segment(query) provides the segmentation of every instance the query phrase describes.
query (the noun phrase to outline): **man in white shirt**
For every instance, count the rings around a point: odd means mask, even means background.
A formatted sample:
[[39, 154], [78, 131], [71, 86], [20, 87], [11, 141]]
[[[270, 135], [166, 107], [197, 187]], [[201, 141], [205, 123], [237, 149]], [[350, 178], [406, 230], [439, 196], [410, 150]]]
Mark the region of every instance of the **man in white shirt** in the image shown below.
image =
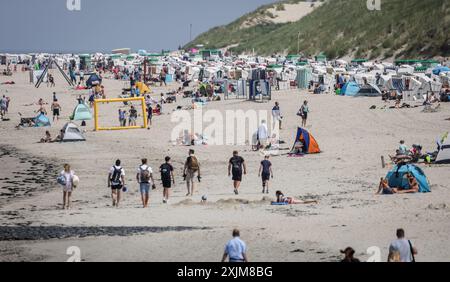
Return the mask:
[[415, 260], [414, 255], [418, 255], [417, 249], [415, 249], [412, 245], [410, 240], [405, 239], [405, 231], [402, 229], [398, 229], [397, 232], [397, 237], [398, 239], [394, 241], [390, 244], [389, 251], [389, 257], [391, 257], [394, 252], [398, 252], [400, 255], [400, 261], [403, 262], [415, 262]]
[[121, 161], [117, 160], [114, 166], [110, 169], [108, 177], [108, 187], [110, 187], [112, 191], [112, 194], [111, 194], [113, 202], [113, 207], [119, 207], [120, 200], [121, 198], [121, 191], [125, 186], [125, 171], [121, 166]]
[[148, 206], [149, 201], [150, 185], [154, 189], [156, 188], [153, 176], [153, 172], [151, 167], [147, 165], [148, 161], [147, 159], [142, 159], [142, 165], [138, 167], [136, 177], [136, 179], [140, 186], [141, 197], [143, 206], [143, 208], [147, 208]]
[[273, 124], [274, 129], [278, 122], [279, 130], [283, 129], [282, 128], [282, 119], [283, 119], [279, 104], [278, 102], [275, 102], [275, 105], [272, 110]]
[[222, 263], [226, 261], [227, 257], [229, 257], [229, 262], [232, 263], [244, 262], [246, 263], [248, 262], [247, 255], [247, 248], [245, 242], [243, 242], [240, 238], [240, 231], [236, 229], [234, 230], [233, 231], [233, 239], [229, 241], [225, 247], [225, 251], [222, 259]]

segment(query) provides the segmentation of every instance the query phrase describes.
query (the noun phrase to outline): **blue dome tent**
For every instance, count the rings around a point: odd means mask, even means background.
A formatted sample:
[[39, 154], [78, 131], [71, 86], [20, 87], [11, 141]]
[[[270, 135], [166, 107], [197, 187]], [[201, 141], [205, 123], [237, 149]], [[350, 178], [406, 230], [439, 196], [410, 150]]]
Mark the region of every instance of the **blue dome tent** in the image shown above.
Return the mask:
[[349, 82], [345, 84], [341, 90], [341, 95], [348, 96], [355, 96], [360, 92], [360, 88], [356, 82]]
[[51, 124], [49, 118], [43, 114], [40, 114], [40, 115], [36, 117], [34, 123], [35, 121], [35, 127], [47, 127], [51, 126]]
[[399, 165], [397, 166], [387, 174], [387, 178], [390, 187], [394, 188], [398, 188], [406, 190], [410, 189], [408, 181], [406, 177], [407, 174], [410, 173], [415, 177], [419, 185], [419, 193], [426, 193], [431, 192], [431, 190], [426, 176], [422, 169], [414, 165], [410, 164], [406, 164], [404, 165]]

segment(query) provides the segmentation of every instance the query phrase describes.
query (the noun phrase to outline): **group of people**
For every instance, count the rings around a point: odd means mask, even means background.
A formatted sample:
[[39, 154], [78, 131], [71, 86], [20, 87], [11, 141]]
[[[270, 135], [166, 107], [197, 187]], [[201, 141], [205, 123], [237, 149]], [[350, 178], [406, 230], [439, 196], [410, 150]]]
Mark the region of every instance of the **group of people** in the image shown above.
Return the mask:
[[[416, 257], [418, 254], [417, 248], [415, 248], [410, 240], [406, 239], [404, 229], [401, 228], [396, 230], [396, 239], [392, 241], [388, 248], [389, 252], [387, 262], [392, 263], [409, 263], [416, 262]], [[227, 242], [222, 258], [222, 263], [228, 261], [231, 263], [249, 263], [247, 244], [241, 239], [241, 233], [238, 229], [234, 229], [232, 233], [233, 239]], [[347, 247], [346, 249], [340, 251], [345, 257], [340, 261], [343, 263], [357, 263], [361, 262], [355, 255], [356, 251], [351, 247]]]
[[420, 188], [416, 178], [411, 173], [407, 173], [409, 174], [406, 174], [407, 182], [408, 180], [409, 189], [403, 189], [396, 187], [391, 187], [390, 188], [388, 179], [384, 178], [381, 178], [379, 186], [377, 191], [376, 194], [390, 195], [395, 194], [399, 194], [418, 193], [420, 189]]
[[[150, 186], [154, 191], [156, 187], [152, 169], [148, 164], [148, 160], [143, 158], [142, 163], [138, 168], [137, 171], [136, 179], [140, 187], [143, 207], [147, 209], [149, 202]], [[125, 171], [121, 166], [121, 161], [117, 160], [115, 165], [110, 170], [108, 177], [108, 185], [112, 190], [113, 207], [119, 207], [121, 191], [127, 191], [125, 184]], [[186, 182], [188, 192], [186, 196], [193, 196], [195, 191], [195, 179], [201, 181], [200, 165], [194, 151], [190, 150], [183, 172], [183, 177]], [[161, 175], [161, 180], [163, 188], [163, 203], [166, 204], [169, 202], [171, 188], [175, 183], [174, 169], [171, 163], [171, 158], [167, 156], [164, 163], [158, 168]]]
[[[122, 166], [121, 160], [117, 160], [109, 170], [107, 181], [108, 187], [111, 188], [112, 207], [119, 207], [122, 193], [128, 191], [125, 175], [125, 170]], [[149, 206], [149, 199], [150, 191], [157, 188], [154, 176], [154, 171], [149, 165], [147, 159], [142, 159], [141, 163], [137, 170], [136, 179], [141, 194], [142, 204], [145, 209]], [[184, 165], [183, 172], [183, 179], [186, 183], [187, 192], [186, 197], [194, 196], [196, 189], [196, 182], [201, 182], [202, 177], [200, 163], [196, 155], [194, 150], [191, 149]], [[247, 172], [247, 167], [244, 159], [235, 151], [232, 158], [229, 160], [228, 173], [233, 181], [234, 194], [238, 195], [243, 177]], [[171, 159], [168, 155], [163, 163], [159, 168], [163, 190], [163, 203], [167, 204], [169, 202], [172, 185], [175, 185], [175, 179], [174, 168], [171, 163]], [[267, 156], [261, 161], [258, 175], [262, 181], [262, 194], [269, 194], [269, 182], [274, 176], [269, 156]], [[304, 201], [285, 196], [280, 190], [275, 193], [277, 203], [296, 204], [302, 204], [317, 203], [317, 201]], [[40, 141], [44, 143], [53, 142], [50, 134], [47, 130], [46, 137]], [[66, 190], [70, 190], [70, 186], [65, 185]]]
[[[405, 238], [405, 230], [401, 228], [396, 231], [397, 240], [396, 238], [389, 246], [389, 254], [386, 262], [393, 263], [407, 263], [416, 262], [415, 256], [418, 255], [418, 251], [413, 245], [411, 241]], [[346, 257], [340, 262], [347, 263], [358, 263], [361, 261], [357, 258], [355, 258], [355, 250], [351, 247], [349, 247], [344, 250], [341, 250], [341, 253]]]

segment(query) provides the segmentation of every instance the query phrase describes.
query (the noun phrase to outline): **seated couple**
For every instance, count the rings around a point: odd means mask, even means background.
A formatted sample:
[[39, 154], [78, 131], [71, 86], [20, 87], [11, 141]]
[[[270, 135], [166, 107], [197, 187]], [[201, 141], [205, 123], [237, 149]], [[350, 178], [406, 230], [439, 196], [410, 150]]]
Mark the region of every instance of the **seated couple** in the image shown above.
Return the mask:
[[383, 178], [381, 179], [380, 184], [378, 190], [376, 194], [380, 194], [387, 195], [396, 194], [417, 193], [419, 192], [419, 185], [416, 179], [412, 174], [408, 173], [407, 176], [408, 182], [410, 189], [394, 188], [390, 187], [387, 179]]

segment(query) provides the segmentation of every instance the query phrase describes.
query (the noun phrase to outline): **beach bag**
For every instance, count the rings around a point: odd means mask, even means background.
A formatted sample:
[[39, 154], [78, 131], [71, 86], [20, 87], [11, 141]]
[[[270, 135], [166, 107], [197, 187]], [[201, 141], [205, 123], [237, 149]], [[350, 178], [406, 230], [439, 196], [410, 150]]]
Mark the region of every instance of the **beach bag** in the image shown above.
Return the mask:
[[300, 108], [302, 109], [298, 109], [300, 110], [298, 111], [297, 116], [303, 117], [303, 108]]
[[188, 165], [188, 169], [193, 171], [195, 172], [199, 170], [199, 164], [198, 160], [195, 156], [191, 156], [190, 158], [189, 156]]
[[78, 176], [74, 175], [73, 175], [72, 179], [72, 183], [74, 188], [77, 188], [79, 185], [80, 180]]
[[142, 165], [140, 168], [140, 182], [143, 183], [149, 183], [150, 179], [150, 173], [147, 166], [147, 169], [143, 169]]
[[63, 175], [59, 175], [61, 176], [57, 177], [57, 183], [63, 186], [66, 186], [67, 182], [66, 184], [66, 179]]

